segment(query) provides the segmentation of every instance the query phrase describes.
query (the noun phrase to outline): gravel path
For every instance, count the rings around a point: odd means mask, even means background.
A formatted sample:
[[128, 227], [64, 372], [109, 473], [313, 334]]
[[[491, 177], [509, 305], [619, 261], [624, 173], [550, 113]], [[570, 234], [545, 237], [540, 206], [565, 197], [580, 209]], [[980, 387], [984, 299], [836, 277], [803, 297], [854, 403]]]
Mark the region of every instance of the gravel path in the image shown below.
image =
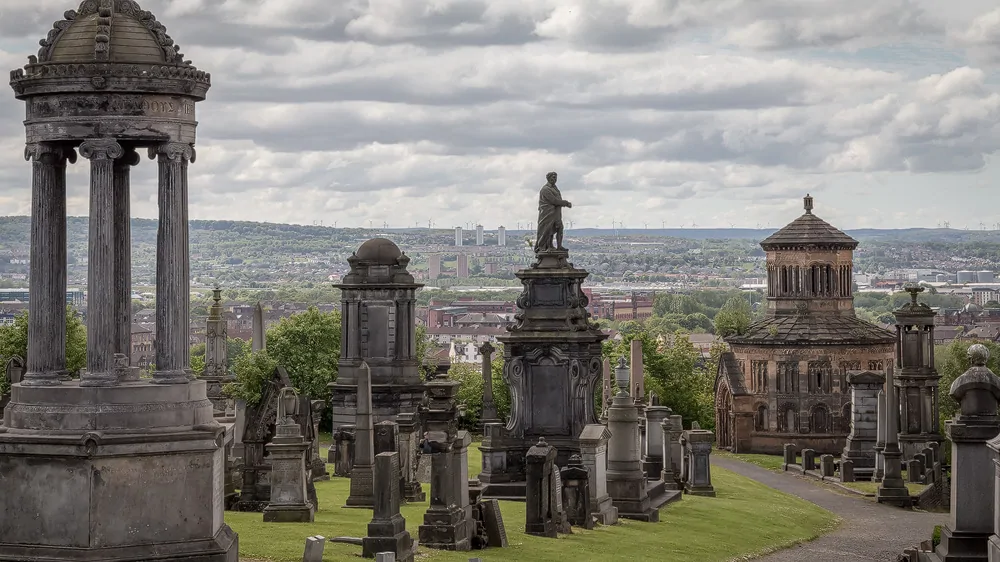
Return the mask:
[[871, 500], [836, 492], [812, 479], [787, 472], [779, 473], [737, 460], [712, 455], [712, 464], [732, 471], [774, 488], [807, 500], [840, 516], [844, 521], [835, 531], [810, 542], [801, 544], [758, 559], [767, 562], [796, 562], [811, 561], [834, 562], [894, 562], [904, 548], [916, 546], [923, 540], [930, 539], [934, 526], [947, 522], [947, 514], [906, 510], [879, 504]]

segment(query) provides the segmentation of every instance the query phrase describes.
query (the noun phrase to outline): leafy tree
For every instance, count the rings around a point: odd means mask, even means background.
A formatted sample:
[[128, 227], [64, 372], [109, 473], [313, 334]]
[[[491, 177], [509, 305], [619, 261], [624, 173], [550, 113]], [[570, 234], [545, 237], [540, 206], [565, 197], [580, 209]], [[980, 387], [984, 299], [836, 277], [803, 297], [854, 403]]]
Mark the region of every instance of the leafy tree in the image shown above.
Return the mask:
[[255, 404], [260, 401], [266, 384], [270, 379], [278, 365], [277, 361], [268, 354], [267, 349], [256, 353], [244, 354], [237, 359], [234, 368], [235, 382], [226, 384], [224, 388], [225, 393], [233, 398], [246, 400], [247, 404]]
[[[464, 410], [460, 419], [460, 426], [464, 429], [477, 432], [481, 430], [480, 422], [482, 413], [484, 391], [481, 364], [463, 363], [453, 363], [449, 370], [447, 377], [460, 383], [457, 395], [457, 400]], [[491, 367], [492, 386], [494, 402], [497, 408], [499, 418], [504, 422], [508, 419], [510, 412], [510, 392], [502, 377], [503, 359], [502, 346], [497, 345], [498, 350], [494, 355]]]
[[428, 335], [426, 326], [416, 326], [416, 343], [415, 347], [416, 357], [419, 363], [419, 367], [420, 375], [422, 380], [428, 380], [435, 371], [436, 366], [427, 361], [427, 357], [431, 348], [431, 341]]
[[944, 422], [953, 418], [958, 411], [958, 403], [948, 394], [953, 381], [970, 368], [971, 364], [967, 354], [968, 348], [975, 343], [981, 343], [989, 349], [990, 355], [987, 365], [994, 373], [1000, 373], [1000, 344], [986, 341], [975, 341], [964, 339], [956, 339], [951, 344], [935, 347], [935, 359], [936, 367], [941, 377], [939, 384], [939, 414], [942, 427]]
[[746, 299], [741, 296], [735, 296], [728, 299], [719, 312], [715, 317], [714, 321], [715, 333], [723, 338], [732, 335], [743, 335], [748, 331], [751, 321], [752, 312], [749, 304]]
[[1000, 301], [998, 301], [992, 300], [994, 301], [989, 301], [985, 303], [984, 308], [987, 309], [1000, 309]]
[[227, 356], [228, 368], [231, 373], [234, 369], [235, 363], [241, 357], [250, 353], [252, 348], [251, 343], [243, 339], [229, 337], [227, 340]]
[[311, 307], [307, 310], [283, 319], [276, 325], [267, 331], [267, 353], [277, 364], [286, 368], [290, 378], [298, 391], [314, 399], [328, 399], [330, 394], [327, 385], [336, 379], [341, 344], [340, 339], [341, 320], [339, 311], [321, 312], [317, 307]]
[[[86, 329], [78, 312], [71, 307], [67, 307], [66, 322], [66, 357], [67, 369], [74, 377], [86, 364]], [[4, 366], [11, 357], [17, 356], [23, 359], [27, 359], [28, 335], [28, 312], [24, 311], [16, 316], [13, 324], [0, 326], [0, 360]], [[9, 389], [5, 377], [0, 377], [0, 394], [6, 393]]]

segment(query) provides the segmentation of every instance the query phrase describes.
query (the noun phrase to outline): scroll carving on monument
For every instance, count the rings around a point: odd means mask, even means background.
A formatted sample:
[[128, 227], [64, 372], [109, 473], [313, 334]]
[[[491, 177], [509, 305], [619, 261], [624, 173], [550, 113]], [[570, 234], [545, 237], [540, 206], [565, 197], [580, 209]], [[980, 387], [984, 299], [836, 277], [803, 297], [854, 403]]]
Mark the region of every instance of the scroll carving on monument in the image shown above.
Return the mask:
[[65, 164], [66, 161], [74, 164], [77, 160], [77, 155], [74, 149], [49, 143], [30, 143], [25, 146], [24, 153], [25, 160], [39, 162], [44, 161], [48, 158], [51, 158], [53, 164]]
[[114, 139], [90, 139], [83, 142], [79, 147], [80, 155], [89, 160], [114, 160], [122, 157], [124, 153], [124, 148]]
[[505, 366], [503, 373], [504, 380], [510, 389], [510, 395], [511, 405], [510, 416], [506, 429], [510, 432], [513, 437], [519, 438], [523, 437], [523, 419], [524, 414], [523, 410], [524, 406], [521, 402], [521, 396], [523, 396], [524, 370], [524, 363], [522, 358], [518, 357], [513, 357]]
[[148, 158], [153, 159], [161, 157], [173, 162], [184, 160], [193, 163], [196, 159], [196, 152], [193, 146], [185, 143], [167, 142], [148, 148]]

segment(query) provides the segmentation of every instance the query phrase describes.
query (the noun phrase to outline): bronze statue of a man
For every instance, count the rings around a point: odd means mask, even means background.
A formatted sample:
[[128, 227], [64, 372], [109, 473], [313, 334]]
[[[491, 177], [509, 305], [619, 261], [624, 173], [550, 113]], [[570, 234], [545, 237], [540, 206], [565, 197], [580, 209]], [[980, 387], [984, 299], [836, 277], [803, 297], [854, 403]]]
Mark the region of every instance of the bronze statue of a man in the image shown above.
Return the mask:
[[[566, 250], [563, 246], [563, 238], [564, 228], [562, 220], [562, 207], [571, 208], [572, 204], [562, 198], [561, 194], [556, 185], [557, 175], [554, 171], [546, 175], [548, 183], [541, 188], [539, 198], [539, 212], [535, 245], [534, 249], [535, 253], [554, 250]], [[553, 237], [555, 237], [555, 246], [553, 246]]]

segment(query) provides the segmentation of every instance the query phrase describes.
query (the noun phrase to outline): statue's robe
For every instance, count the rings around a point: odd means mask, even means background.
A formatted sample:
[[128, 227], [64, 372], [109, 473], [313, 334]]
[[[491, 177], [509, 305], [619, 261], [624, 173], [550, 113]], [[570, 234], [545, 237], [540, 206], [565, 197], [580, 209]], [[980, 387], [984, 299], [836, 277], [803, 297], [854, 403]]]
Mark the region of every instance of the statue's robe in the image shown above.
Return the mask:
[[547, 184], [540, 189], [539, 204], [539, 210], [535, 246], [535, 252], [551, 250], [555, 249], [553, 238], [557, 232], [563, 229], [561, 210], [565, 203], [558, 188], [551, 184]]

